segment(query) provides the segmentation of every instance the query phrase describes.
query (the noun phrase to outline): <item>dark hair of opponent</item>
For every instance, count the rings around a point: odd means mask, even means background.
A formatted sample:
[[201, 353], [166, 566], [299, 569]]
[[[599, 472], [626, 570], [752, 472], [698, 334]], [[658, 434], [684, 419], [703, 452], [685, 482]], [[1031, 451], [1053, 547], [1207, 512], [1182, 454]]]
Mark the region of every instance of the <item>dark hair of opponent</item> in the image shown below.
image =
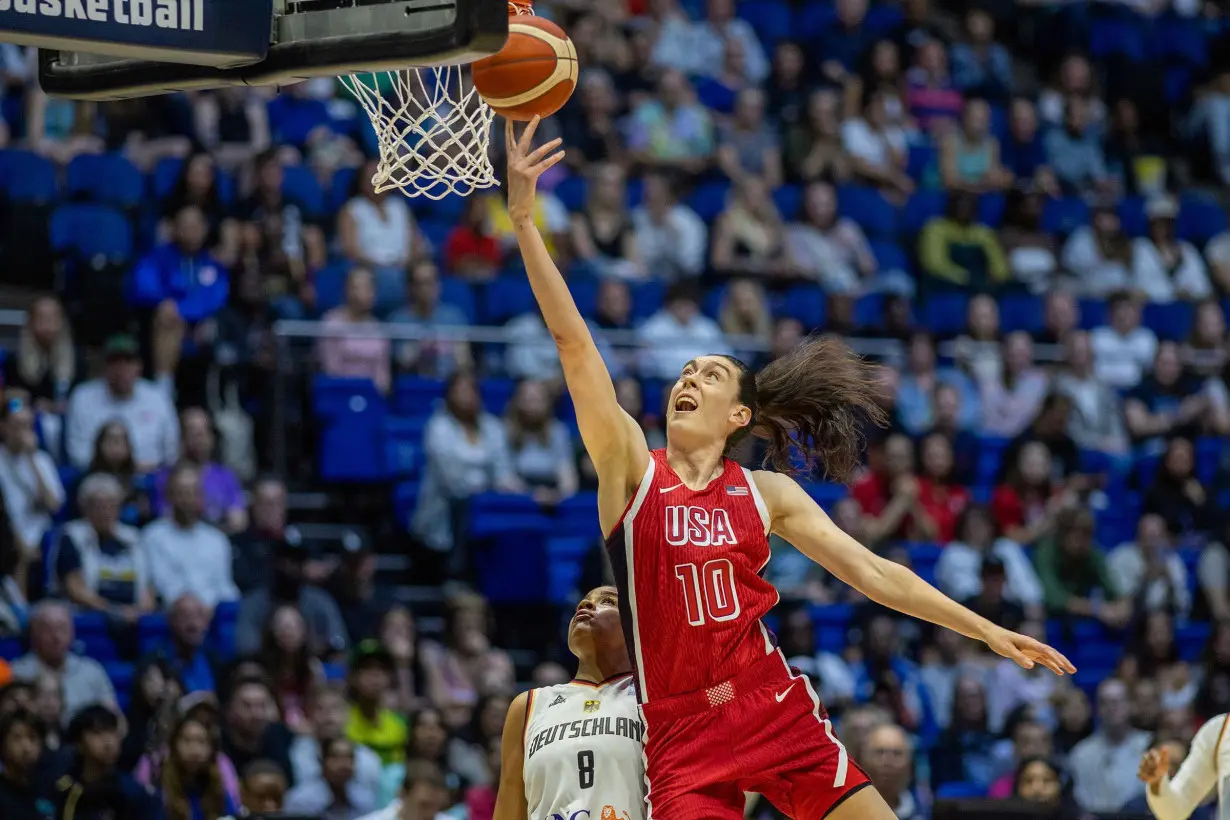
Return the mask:
[[[741, 360], [725, 355], [739, 370], [739, 401], [752, 410], [751, 422], [730, 436], [726, 449], [733, 447], [750, 433], [768, 442], [764, 462], [782, 473], [808, 473], [818, 469], [826, 478], [847, 482], [859, 466], [865, 441], [862, 428], [864, 421], [884, 427], [889, 418], [876, 401], [877, 385], [872, 368], [837, 337], [812, 337], [754, 374]], [[795, 458], [802, 455], [802, 464]]]

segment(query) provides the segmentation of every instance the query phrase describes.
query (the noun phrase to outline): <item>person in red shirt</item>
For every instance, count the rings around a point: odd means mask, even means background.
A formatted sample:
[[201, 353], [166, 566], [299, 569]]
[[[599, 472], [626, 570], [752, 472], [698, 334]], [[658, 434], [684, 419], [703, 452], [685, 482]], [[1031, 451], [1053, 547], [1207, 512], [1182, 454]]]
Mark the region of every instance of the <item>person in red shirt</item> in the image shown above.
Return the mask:
[[1071, 501], [1064, 492], [1062, 484], [1054, 481], [1051, 474], [1052, 460], [1049, 448], [1038, 440], [1022, 445], [1016, 464], [1010, 465], [1005, 482], [995, 489], [992, 499], [992, 510], [997, 526], [1004, 536], [1025, 546], [1054, 531], [1056, 515], [1065, 506], [1070, 505]]
[[913, 443], [903, 434], [893, 434], [883, 444], [883, 469], [866, 473], [852, 488], [852, 494], [866, 517], [864, 535], [870, 543], [874, 543], [888, 539], [933, 541], [937, 530], [927, 510], [920, 501], [921, 486], [914, 474], [915, 452]]
[[466, 207], [458, 224], [449, 234], [445, 242], [444, 259], [446, 267], [454, 274], [468, 280], [488, 280], [495, 276], [503, 260], [503, 253], [498, 242], [488, 229], [487, 221], [488, 211], [485, 201], [480, 197], [472, 197], [467, 200]]
[[954, 539], [958, 521], [970, 501], [970, 493], [966, 488], [955, 484], [953, 480], [955, 459], [951, 443], [942, 433], [932, 433], [923, 439], [920, 446], [921, 475], [918, 480], [918, 504], [926, 511], [928, 520], [935, 526], [930, 539], [943, 544]]

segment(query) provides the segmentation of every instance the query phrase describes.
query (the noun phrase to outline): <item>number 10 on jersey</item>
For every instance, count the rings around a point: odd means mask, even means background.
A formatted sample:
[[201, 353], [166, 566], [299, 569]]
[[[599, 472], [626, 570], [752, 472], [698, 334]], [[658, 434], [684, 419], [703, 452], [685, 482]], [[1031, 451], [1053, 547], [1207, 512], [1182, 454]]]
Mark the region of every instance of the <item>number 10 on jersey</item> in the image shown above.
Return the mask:
[[730, 559], [713, 559], [702, 564], [688, 563], [675, 565], [675, 576], [681, 581], [689, 625], [702, 627], [707, 620], [717, 622], [729, 621], [738, 617], [741, 610], [734, 578], [734, 568]]

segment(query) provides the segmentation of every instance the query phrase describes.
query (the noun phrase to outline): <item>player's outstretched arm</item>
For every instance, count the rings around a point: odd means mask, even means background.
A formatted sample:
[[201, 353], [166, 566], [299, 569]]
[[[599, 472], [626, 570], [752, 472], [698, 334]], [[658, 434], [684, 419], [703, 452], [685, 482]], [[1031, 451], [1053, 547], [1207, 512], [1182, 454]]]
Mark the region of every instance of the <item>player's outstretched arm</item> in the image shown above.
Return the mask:
[[528, 808], [524, 785], [524, 764], [525, 748], [524, 737], [530, 693], [526, 692], [517, 696], [509, 707], [502, 735], [502, 757], [501, 772], [493, 820], [528, 820]]
[[1169, 777], [1169, 761], [1166, 746], [1147, 751], [1142, 758], [1139, 770], [1139, 778], [1146, 783], [1146, 799], [1150, 809], [1158, 820], [1186, 820], [1216, 786], [1218, 746], [1223, 741], [1227, 720], [1227, 715], [1219, 715], [1206, 722], [1196, 733], [1188, 753], [1173, 779]]
[[1058, 651], [1031, 638], [1001, 628], [947, 597], [905, 567], [876, 555], [836, 526], [820, 506], [790, 476], [758, 470], [755, 480], [770, 512], [772, 532], [780, 536], [841, 580], [881, 605], [950, 629], [985, 643], [994, 651], [1028, 669], [1039, 662], [1059, 675], [1075, 672], [1075, 667]]
[[[626, 486], [636, 485], [647, 467], [648, 449], [640, 426], [619, 407], [611, 377], [591, 335], [589, 328], [577, 307], [563, 277], [553, 261], [533, 221], [533, 209], [537, 182], [542, 173], [563, 159], [564, 151], [556, 151], [561, 142], [558, 138], [532, 151], [532, 141], [538, 122], [536, 117], [517, 138], [511, 120], [505, 126], [508, 155], [508, 209], [526, 268], [529, 281], [546, 325], [557, 347], [568, 388], [574, 403], [580, 434], [602, 482], [620, 482]], [[616, 504], [622, 509], [625, 498]]]

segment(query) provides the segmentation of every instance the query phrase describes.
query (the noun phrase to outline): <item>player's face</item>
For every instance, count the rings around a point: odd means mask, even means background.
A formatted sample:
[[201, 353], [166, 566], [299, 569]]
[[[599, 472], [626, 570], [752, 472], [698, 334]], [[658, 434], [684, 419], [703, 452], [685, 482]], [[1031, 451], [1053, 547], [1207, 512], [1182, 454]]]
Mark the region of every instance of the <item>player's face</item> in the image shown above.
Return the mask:
[[622, 645], [624, 641], [618, 606], [619, 602], [617, 590], [609, 585], [593, 589], [579, 603], [569, 628], [569, 649], [578, 657], [585, 653], [590, 652], [595, 644], [617, 643]]
[[702, 356], [687, 363], [670, 393], [667, 410], [667, 436], [677, 443], [683, 438], [699, 443], [726, 438], [737, 428], [749, 424], [751, 417], [751, 409], [739, 402], [739, 374], [735, 364], [723, 356]]

